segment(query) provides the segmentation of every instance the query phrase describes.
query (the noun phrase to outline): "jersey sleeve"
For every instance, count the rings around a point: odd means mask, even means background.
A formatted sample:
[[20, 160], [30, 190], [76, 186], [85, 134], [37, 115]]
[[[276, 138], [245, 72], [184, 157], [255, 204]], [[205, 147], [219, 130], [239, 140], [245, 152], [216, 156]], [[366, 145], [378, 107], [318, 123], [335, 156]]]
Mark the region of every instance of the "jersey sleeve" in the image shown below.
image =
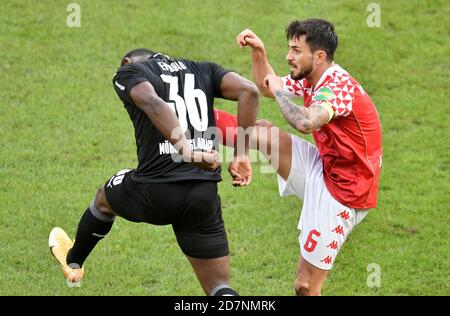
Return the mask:
[[331, 82], [319, 88], [314, 94], [312, 100], [311, 105], [320, 105], [326, 107], [332, 115], [333, 117], [348, 116], [352, 111], [352, 107], [354, 95], [354, 91], [355, 87], [353, 83], [349, 80], [341, 80], [337, 81]]
[[225, 69], [221, 66], [215, 63], [209, 62], [209, 65], [211, 69], [212, 78], [212, 82], [214, 87], [214, 97], [219, 98], [223, 98], [221, 91], [221, 82], [224, 75], [230, 72], [231, 72], [231, 70]]
[[291, 93], [297, 96], [303, 97], [304, 95], [304, 81], [302, 80], [295, 80], [291, 79], [290, 75], [283, 77], [281, 77], [283, 84], [283, 91]]
[[142, 82], [149, 81], [145, 77], [140, 69], [136, 65], [132, 64], [128, 64], [121, 67], [113, 77], [113, 85], [116, 92], [120, 99], [126, 104], [134, 104], [130, 97], [130, 92], [133, 87]]

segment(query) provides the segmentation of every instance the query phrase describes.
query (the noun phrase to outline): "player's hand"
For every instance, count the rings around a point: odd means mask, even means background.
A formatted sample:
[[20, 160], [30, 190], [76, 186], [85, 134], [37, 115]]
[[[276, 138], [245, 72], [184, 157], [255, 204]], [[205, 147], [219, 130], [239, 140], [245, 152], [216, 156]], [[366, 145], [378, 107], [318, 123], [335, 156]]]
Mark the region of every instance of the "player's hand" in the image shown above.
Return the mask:
[[273, 127], [273, 123], [265, 119], [260, 119], [256, 121], [255, 124], [256, 127], [262, 127], [269, 128]]
[[249, 46], [254, 49], [264, 49], [264, 45], [262, 41], [253, 31], [249, 29], [245, 29], [240, 33], [236, 36], [236, 41], [239, 47], [241, 48], [247, 46]]
[[274, 95], [275, 95], [275, 91], [284, 89], [283, 88], [282, 78], [281, 80], [281, 78], [275, 75], [271, 74], [267, 74], [263, 82], [263, 88], [265, 89], [269, 89], [270, 92]]
[[246, 186], [250, 184], [252, 177], [252, 169], [250, 161], [247, 155], [243, 157], [236, 158], [229, 166], [228, 170], [232, 178], [232, 186]]
[[205, 170], [212, 171], [216, 170], [221, 165], [220, 160], [220, 156], [218, 152], [214, 150], [208, 152], [194, 151], [190, 151], [183, 155], [183, 160], [192, 164], [200, 168]]

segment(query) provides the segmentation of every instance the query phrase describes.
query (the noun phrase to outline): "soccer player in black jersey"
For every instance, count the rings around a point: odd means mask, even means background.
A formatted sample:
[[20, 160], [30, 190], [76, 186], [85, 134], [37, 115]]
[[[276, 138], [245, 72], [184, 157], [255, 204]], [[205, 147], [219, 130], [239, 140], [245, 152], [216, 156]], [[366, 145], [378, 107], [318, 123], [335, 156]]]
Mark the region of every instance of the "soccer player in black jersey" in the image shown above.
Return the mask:
[[[228, 243], [221, 212], [220, 198], [217, 191], [217, 182], [221, 181], [219, 157], [217, 151], [220, 141], [216, 131], [213, 104], [215, 97], [238, 101], [238, 125], [244, 129], [254, 126], [256, 118], [259, 94], [255, 85], [237, 74], [211, 62], [197, 62], [185, 59], [173, 59], [165, 55], [145, 49], [137, 49], [126, 54], [112, 82], [117, 94], [122, 101], [134, 126], [138, 160], [137, 169], [125, 169], [117, 173], [98, 189], [96, 196], [81, 218], [74, 243], [61, 228], [57, 227], [52, 230], [49, 237], [49, 246], [54, 256], [60, 264], [68, 281], [77, 283], [83, 278], [85, 260], [95, 246], [110, 230], [116, 215], [134, 222], [144, 222], [159, 225], [171, 224], [180, 247], [190, 262], [206, 295], [238, 295], [229, 285], [229, 270]], [[235, 186], [244, 186], [250, 184], [252, 172], [248, 156], [249, 138], [243, 134], [243, 152], [235, 151], [235, 158], [229, 168]]]

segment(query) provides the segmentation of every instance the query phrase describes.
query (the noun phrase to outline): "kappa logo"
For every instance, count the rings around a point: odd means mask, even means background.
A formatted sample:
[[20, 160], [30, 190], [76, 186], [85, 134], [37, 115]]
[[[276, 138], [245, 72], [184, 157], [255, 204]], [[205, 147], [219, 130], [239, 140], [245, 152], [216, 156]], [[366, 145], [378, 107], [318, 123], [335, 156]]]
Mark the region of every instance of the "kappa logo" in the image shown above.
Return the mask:
[[125, 89], [125, 87], [117, 82], [117, 81], [116, 79], [115, 84], [120, 90], [124, 91]]
[[332, 89], [328, 87], [322, 87], [314, 94], [313, 99], [313, 100], [324, 101], [329, 101], [334, 99], [335, 97], [335, 95]]
[[339, 225], [334, 229], [331, 231], [334, 232], [337, 234], [344, 235], [344, 233], [343, 226]]
[[330, 256], [328, 256], [323, 259], [319, 261], [326, 263], [324, 264], [331, 264], [332, 262], [332, 257]]
[[335, 250], [338, 249], [338, 245], [337, 241], [333, 240], [331, 243], [326, 246], [327, 247], [328, 247]]
[[350, 215], [348, 211], [344, 210], [338, 214], [336, 215], [346, 220], [349, 220], [350, 219]]

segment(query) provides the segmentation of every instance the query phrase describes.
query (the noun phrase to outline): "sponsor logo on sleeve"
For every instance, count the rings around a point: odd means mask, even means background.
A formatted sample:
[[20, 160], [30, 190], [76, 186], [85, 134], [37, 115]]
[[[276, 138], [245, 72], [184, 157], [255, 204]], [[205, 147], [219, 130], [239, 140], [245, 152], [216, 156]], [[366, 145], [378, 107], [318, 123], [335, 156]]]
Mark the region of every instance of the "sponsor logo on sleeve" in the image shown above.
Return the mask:
[[322, 101], [329, 101], [334, 99], [335, 97], [335, 95], [332, 89], [328, 87], [323, 87], [316, 91], [313, 97], [313, 100]]

